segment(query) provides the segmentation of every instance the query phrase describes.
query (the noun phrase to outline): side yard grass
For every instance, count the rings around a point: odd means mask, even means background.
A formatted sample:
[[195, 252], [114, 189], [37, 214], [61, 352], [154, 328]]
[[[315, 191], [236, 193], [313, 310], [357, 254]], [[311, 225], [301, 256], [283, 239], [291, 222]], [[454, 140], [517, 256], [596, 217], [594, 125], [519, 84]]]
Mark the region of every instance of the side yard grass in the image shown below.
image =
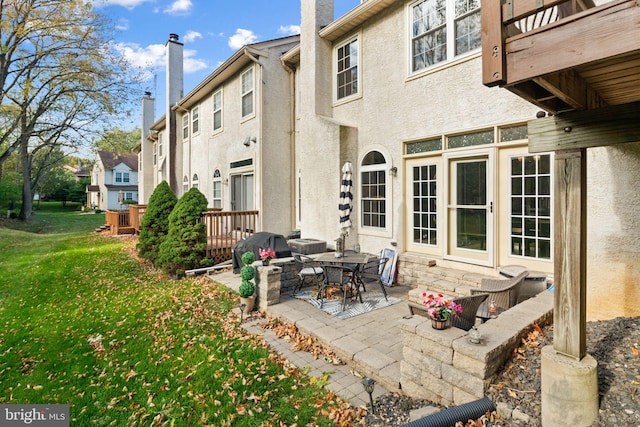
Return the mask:
[[92, 231], [105, 220], [103, 215], [61, 211], [49, 212], [44, 208], [33, 217], [31, 231], [9, 229], [6, 221], [0, 224], [0, 381], [0, 403], [71, 404], [71, 426], [124, 426], [131, 425], [211, 426], [354, 425], [358, 412], [290, 366], [269, 349], [259, 337], [247, 334], [229, 312], [238, 299], [236, 293], [203, 277], [174, 281], [135, 259], [135, 238], [116, 238], [97, 235]]

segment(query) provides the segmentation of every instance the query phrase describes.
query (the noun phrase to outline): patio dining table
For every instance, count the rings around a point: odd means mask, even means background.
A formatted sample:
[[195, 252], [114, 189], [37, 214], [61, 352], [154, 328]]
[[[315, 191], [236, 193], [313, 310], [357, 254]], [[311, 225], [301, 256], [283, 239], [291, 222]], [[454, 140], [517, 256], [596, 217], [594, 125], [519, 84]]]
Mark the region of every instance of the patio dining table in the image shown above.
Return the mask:
[[[338, 258], [334, 252], [325, 252], [314, 259], [321, 264], [328, 264], [341, 266], [350, 272], [351, 289], [355, 291], [355, 297], [362, 302], [362, 298], [360, 294], [360, 282], [358, 279], [358, 274], [372, 255], [365, 253], [346, 252], [339, 257]], [[346, 303], [346, 295], [343, 304]]]

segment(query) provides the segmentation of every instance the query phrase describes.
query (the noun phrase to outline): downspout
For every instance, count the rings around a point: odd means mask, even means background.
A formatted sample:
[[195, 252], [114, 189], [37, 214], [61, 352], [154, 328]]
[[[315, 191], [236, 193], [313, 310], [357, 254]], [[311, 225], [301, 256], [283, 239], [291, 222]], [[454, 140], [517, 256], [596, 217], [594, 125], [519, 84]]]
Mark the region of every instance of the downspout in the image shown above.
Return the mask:
[[243, 54], [247, 56], [250, 60], [259, 66], [259, 76], [256, 80], [260, 89], [260, 117], [259, 115], [260, 122], [258, 139], [259, 153], [257, 161], [260, 174], [260, 197], [259, 218], [260, 230], [264, 230], [264, 203], [265, 199], [264, 192], [264, 169], [263, 165], [264, 147], [263, 135], [264, 133], [264, 107], [262, 77], [263, 67], [258, 58], [256, 58], [246, 46], [243, 50]]
[[[189, 124], [188, 122], [189, 130], [189, 142], [188, 169], [187, 176], [189, 181], [189, 187], [191, 187], [192, 171], [192, 137], [191, 120], [191, 116], [189, 116]], [[178, 104], [175, 104], [173, 108], [176, 112], [180, 110], [184, 113], [189, 113], [189, 110], [185, 108]], [[181, 135], [182, 128], [182, 124], [180, 122], [180, 133], [177, 128], [178, 128], [177, 115], [176, 118], [176, 144], [178, 143], [177, 140], [178, 135]], [[178, 181], [178, 186], [182, 186], [182, 190], [184, 195], [184, 184], [183, 180], [185, 171], [183, 171], [183, 177], [179, 177]], [[182, 157], [184, 160], [184, 141], [182, 141], [183, 147], [183, 153]]]
[[286, 61], [281, 61], [283, 66], [289, 75], [290, 97], [290, 127], [289, 131], [290, 143], [290, 151], [291, 155], [290, 162], [291, 177], [290, 178], [291, 186], [290, 190], [292, 195], [291, 208], [291, 218], [292, 230], [296, 228], [297, 222], [297, 213], [296, 206], [297, 196], [296, 192], [297, 184], [297, 176], [295, 166], [295, 122], [296, 118], [295, 85], [295, 68], [291, 67]]

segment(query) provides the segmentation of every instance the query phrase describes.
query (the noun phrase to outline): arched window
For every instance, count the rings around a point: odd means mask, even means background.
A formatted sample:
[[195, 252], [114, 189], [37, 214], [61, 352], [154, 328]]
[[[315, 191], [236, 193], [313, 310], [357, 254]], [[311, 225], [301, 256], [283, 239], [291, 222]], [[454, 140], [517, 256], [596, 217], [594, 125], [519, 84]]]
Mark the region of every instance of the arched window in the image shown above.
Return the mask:
[[361, 185], [361, 226], [378, 229], [385, 229], [387, 225], [387, 180], [386, 176], [387, 164], [386, 160], [383, 154], [378, 151], [371, 151], [365, 155], [361, 163], [360, 171]]
[[189, 189], [189, 180], [187, 176], [185, 175], [183, 178], [183, 193], [186, 193]]
[[198, 188], [198, 180], [199, 182], [198, 175], [196, 174], [194, 174], [192, 180], [192, 187], [194, 188]]
[[214, 172], [213, 181], [213, 198], [212, 200], [214, 208], [222, 208], [222, 180], [220, 171], [217, 168]]

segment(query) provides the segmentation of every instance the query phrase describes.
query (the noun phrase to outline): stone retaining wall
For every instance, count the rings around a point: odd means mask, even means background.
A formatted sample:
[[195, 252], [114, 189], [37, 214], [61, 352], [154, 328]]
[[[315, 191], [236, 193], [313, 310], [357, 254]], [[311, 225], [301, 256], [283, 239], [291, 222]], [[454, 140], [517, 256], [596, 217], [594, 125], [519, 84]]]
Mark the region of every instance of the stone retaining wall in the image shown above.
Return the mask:
[[483, 337], [481, 344], [469, 344], [467, 332], [453, 327], [445, 330], [434, 330], [428, 318], [416, 315], [402, 321], [403, 359], [400, 366], [402, 391], [413, 397], [427, 399], [445, 406], [464, 404], [482, 398], [495, 375], [524, 337], [531, 329], [533, 322], [541, 326], [552, 322], [553, 302], [553, 292], [545, 291], [506, 311], [495, 318], [477, 327]]

